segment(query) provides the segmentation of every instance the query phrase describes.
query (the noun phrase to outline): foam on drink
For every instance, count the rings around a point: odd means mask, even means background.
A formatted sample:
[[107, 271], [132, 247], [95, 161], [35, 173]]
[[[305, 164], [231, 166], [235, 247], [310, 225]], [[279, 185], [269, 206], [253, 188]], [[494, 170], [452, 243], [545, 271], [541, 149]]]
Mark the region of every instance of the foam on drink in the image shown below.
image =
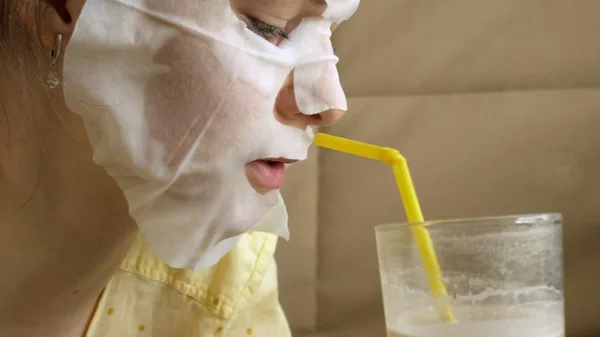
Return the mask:
[[408, 315], [397, 320], [394, 325], [387, 325], [388, 337], [564, 337], [564, 320], [560, 304], [556, 304], [545, 308], [511, 308], [482, 306], [476, 307], [470, 306], [454, 307], [458, 321], [451, 323], [441, 322], [434, 311], [430, 311]]

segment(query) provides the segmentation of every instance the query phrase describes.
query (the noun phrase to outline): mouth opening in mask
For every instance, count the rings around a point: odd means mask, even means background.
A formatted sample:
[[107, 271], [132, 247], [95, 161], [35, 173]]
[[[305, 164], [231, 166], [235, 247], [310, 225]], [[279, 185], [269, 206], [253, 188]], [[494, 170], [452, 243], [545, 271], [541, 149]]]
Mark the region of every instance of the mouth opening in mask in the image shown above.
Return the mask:
[[295, 160], [284, 158], [265, 158], [250, 162], [245, 166], [246, 175], [252, 186], [259, 192], [266, 192], [282, 188], [285, 182], [287, 164], [288, 165], [298, 162]]

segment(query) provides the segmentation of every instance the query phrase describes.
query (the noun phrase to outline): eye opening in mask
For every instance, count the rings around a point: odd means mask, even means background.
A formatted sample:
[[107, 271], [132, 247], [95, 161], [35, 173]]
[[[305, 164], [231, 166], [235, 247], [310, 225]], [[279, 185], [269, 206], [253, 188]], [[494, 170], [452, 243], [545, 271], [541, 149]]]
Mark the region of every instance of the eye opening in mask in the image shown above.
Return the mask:
[[282, 38], [289, 41], [289, 34], [284, 29], [266, 23], [258, 19], [245, 15], [244, 14], [244, 18], [247, 24], [248, 29], [266, 39], [273, 38]]

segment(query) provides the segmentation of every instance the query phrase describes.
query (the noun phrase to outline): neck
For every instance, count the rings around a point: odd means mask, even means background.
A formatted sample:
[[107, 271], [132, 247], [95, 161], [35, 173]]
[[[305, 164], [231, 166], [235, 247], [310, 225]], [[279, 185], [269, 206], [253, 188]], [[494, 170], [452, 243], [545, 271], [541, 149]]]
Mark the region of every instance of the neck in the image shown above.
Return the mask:
[[31, 332], [23, 335], [34, 336], [58, 335], [63, 336], [80, 336], [92, 311], [96, 298], [115, 272], [127, 252], [137, 230], [128, 213], [128, 206], [121, 191], [111, 177], [92, 161], [92, 152], [81, 120], [67, 110], [61, 102], [57, 102], [58, 111], [44, 114], [53, 117], [43, 119], [35, 133], [38, 139], [20, 143], [21, 153], [13, 146], [12, 158], [22, 158], [20, 166], [10, 165], [5, 152], [2, 156], [3, 187], [10, 186], [2, 189], [4, 196], [2, 200], [14, 198], [18, 186], [24, 185], [21, 195], [28, 197], [3, 207], [9, 216], [0, 221], [0, 322], [0, 332], [8, 331], [26, 326], [31, 328]]
[[35, 124], [32, 118], [27, 118], [26, 114], [17, 115], [14, 111], [21, 111], [0, 100], [0, 221], [4, 220], [15, 214], [20, 209], [26, 205], [33, 195], [39, 182], [39, 167], [40, 161], [39, 138], [35, 131]]

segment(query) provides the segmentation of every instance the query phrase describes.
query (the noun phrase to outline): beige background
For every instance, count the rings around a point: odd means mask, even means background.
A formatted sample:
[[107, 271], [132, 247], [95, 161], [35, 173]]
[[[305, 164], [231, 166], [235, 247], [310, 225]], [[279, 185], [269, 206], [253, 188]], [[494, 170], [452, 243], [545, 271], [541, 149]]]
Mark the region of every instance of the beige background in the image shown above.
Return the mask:
[[[600, 336], [600, 107], [600, 0], [411, 1], [393, 0], [363, 0], [358, 13], [335, 33], [335, 47], [341, 59], [339, 68], [349, 99], [350, 110], [344, 120], [326, 132], [399, 149], [408, 158], [426, 217], [432, 219], [553, 211], [565, 214], [565, 240], [567, 327], [569, 337]], [[348, 337], [385, 336], [373, 228], [378, 223], [404, 220], [390, 169], [380, 164], [325, 150], [314, 150], [310, 160], [292, 168], [285, 193], [291, 218], [292, 241], [280, 244], [279, 254], [282, 300], [296, 336]]]

